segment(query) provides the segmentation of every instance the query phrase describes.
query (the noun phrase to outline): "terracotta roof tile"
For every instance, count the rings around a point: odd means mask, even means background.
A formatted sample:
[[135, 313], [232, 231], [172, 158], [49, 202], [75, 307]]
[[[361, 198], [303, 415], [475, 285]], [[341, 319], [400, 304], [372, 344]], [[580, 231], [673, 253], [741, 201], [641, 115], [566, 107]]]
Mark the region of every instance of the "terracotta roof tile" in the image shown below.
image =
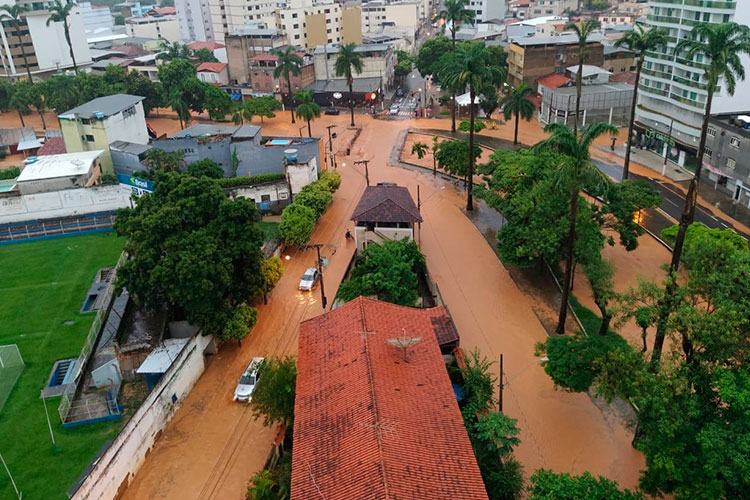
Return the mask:
[[197, 68], [197, 72], [211, 72], [218, 73], [222, 71], [227, 67], [227, 63], [215, 62], [202, 62]]
[[257, 61], [276, 61], [278, 60], [278, 56], [274, 54], [264, 53], [251, 57], [250, 60]]
[[188, 44], [188, 49], [195, 51], [202, 49], [206, 49], [210, 51], [213, 51], [217, 49], [226, 47], [222, 44], [217, 42], [195, 42]]
[[551, 89], [559, 88], [573, 81], [572, 79], [562, 74], [552, 73], [537, 80], [537, 83]]
[[615, 74], [610, 77], [609, 81], [615, 83], [624, 83], [635, 86], [636, 78], [636, 73], [631, 71], [628, 71]]
[[[332, 311], [302, 323], [299, 334], [298, 372], [296, 390], [291, 499], [355, 500], [359, 499], [480, 500], [488, 498], [437, 342], [433, 322], [448, 315], [444, 308], [416, 309], [360, 297]], [[388, 343], [387, 339], [401, 337], [404, 329], [408, 337], [420, 337], [421, 341], [407, 349], [407, 362], [403, 359], [401, 349]]]
[[353, 213], [351, 220], [366, 222], [398, 222], [409, 223], [422, 222], [422, 218], [407, 188], [402, 186], [386, 185], [368, 186]]
[[47, 139], [43, 145], [39, 148], [36, 154], [38, 156], [52, 155], [59, 154], [63, 154], [67, 153], [66, 147], [64, 141], [62, 137], [52, 137]]

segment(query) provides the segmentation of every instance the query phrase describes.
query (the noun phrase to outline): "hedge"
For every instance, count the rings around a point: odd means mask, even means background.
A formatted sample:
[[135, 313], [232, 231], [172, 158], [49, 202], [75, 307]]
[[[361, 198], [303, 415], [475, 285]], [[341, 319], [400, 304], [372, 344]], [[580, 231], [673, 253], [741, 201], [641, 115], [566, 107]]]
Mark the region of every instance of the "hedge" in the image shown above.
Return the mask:
[[247, 186], [277, 181], [285, 179], [285, 174], [259, 174], [259, 175], [240, 177], [222, 178], [217, 180], [222, 188]]

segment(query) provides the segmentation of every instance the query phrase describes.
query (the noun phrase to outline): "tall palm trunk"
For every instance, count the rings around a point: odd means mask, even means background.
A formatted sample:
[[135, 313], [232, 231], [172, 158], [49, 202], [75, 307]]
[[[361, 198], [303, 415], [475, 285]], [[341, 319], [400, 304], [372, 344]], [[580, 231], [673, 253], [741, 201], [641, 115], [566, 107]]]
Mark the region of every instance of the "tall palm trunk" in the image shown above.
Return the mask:
[[310, 138], [312, 137], [311, 130], [311, 121], [309, 118], [307, 121], [308, 129], [308, 133]]
[[43, 130], [47, 131], [46, 122], [44, 117], [44, 113], [42, 109], [37, 108], [38, 113], [40, 117], [43, 126]]
[[[20, 32], [20, 28], [17, 22], [15, 20], [13, 23], [14, 28], [15, 28], [19, 46], [20, 47], [22, 56], [26, 70], [29, 82], [32, 83], [32, 77], [27, 59], [27, 58], [23, 44], [22, 38]], [[46, 131], [46, 125], [45, 128]]]
[[470, 86], [470, 121], [469, 154], [469, 164], [467, 188], [467, 202], [466, 211], [473, 211], [473, 199], [472, 195], [473, 183], [473, 177], [475, 161], [474, 148], [474, 135], [475, 115], [474, 100], [475, 92], [472, 86]]
[[564, 334], [567, 317], [569, 296], [572, 283], [574, 254], [576, 231], [576, 220], [577, 214], [579, 193], [576, 187], [571, 192], [571, 198], [570, 202], [571, 208], [571, 214], [569, 224], [568, 242], [566, 265], [562, 294], [562, 298], [558, 322], [555, 333]]
[[294, 124], [295, 122], [294, 103], [291, 92], [291, 84], [289, 71], [286, 71], [286, 79], [288, 87], [288, 94], [287, 92], [288, 97], [292, 120], [290, 122]]
[[694, 215], [697, 202], [697, 194], [701, 175], [704, 152], [711, 111], [715, 82], [709, 79], [709, 89], [698, 151], [697, 163], [694, 177], [691, 179], [679, 225], [678, 231], [674, 246], [664, 295], [659, 307], [660, 313], [657, 325], [651, 362], [654, 369], [660, 360], [666, 335], [667, 321], [673, 309], [677, 284], [677, 275], [687, 229], [694, 219]]
[[518, 145], [518, 133], [519, 125], [520, 111], [517, 110], [515, 113], [515, 122], [514, 141], [514, 145]]
[[637, 105], [638, 87], [644, 59], [643, 54], [638, 59], [635, 84], [631, 106], [631, 111], [629, 121], [626, 149], [622, 180], [628, 179], [629, 175], [629, 167], [631, 151], [631, 146], [635, 114]]
[[[456, 132], [456, 91], [454, 90], [452, 91], [451, 110], [451, 132], [454, 133]], [[455, 45], [456, 41], [455, 36], [455, 30], [451, 29], [452, 39], [452, 51], [455, 51]]]
[[64, 34], [69, 48], [69, 52], [72, 60], [75, 73], [78, 74], [78, 68], [74, 53], [70, 36], [69, 26], [65, 18], [64, 23]]
[[574, 131], [577, 135], [578, 128], [578, 124], [580, 111], [580, 102], [582, 91], [582, 82], [583, 64], [582, 59], [583, 58], [579, 57], [579, 63], [577, 72], [576, 85], [577, 98], [576, 103], [576, 113], [574, 125]]
[[17, 110], [20, 120], [22, 127], [25, 127], [25, 121], [24, 123], [23, 115], [20, 109], [18, 110]]
[[354, 108], [353, 87], [353, 80], [350, 76], [349, 79], [349, 90], [351, 121], [351, 127], [355, 127], [354, 116]]

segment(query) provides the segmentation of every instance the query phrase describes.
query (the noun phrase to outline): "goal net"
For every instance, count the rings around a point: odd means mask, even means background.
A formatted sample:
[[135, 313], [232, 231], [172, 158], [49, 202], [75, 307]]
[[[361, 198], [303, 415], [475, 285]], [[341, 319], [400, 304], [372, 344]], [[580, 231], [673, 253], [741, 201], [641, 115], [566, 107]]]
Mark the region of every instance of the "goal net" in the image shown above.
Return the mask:
[[0, 346], [0, 412], [1, 412], [13, 388], [25, 366], [19, 350], [17, 344]]

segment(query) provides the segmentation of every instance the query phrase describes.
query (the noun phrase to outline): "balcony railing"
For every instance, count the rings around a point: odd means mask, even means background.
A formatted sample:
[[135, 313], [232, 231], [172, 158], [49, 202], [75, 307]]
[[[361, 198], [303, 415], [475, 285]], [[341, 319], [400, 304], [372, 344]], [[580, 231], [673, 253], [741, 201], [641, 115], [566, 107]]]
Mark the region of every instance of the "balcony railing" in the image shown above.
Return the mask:
[[678, 101], [701, 110], [705, 109], [705, 103], [697, 101], [681, 96], [671, 93], [670, 98]]
[[667, 97], [669, 96], [669, 92], [665, 90], [647, 86], [643, 84], [639, 84], [639, 90], [649, 93], [662, 96]]
[[675, 24], [680, 24], [680, 18], [671, 16], [662, 16], [650, 14], [646, 17], [649, 21], [666, 23]]
[[[677, 82], [688, 86], [706, 91], [708, 90], [708, 84], [678, 76], [674, 76], [673, 79]], [[716, 92], [720, 91], [720, 87], [716, 86], [714, 90]]]
[[655, 77], [662, 78], [667, 80], [671, 80], [672, 76], [672, 74], [667, 72], [660, 71], [653, 69], [646, 68], [642, 68], [642, 73], [648, 75]]
[[653, 0], [657, 3], [675, 5], [680, 5], [705, 8], [728, 9], [735, 9], [736, 5], [736, 2], [732, 1], [700, 0]]

